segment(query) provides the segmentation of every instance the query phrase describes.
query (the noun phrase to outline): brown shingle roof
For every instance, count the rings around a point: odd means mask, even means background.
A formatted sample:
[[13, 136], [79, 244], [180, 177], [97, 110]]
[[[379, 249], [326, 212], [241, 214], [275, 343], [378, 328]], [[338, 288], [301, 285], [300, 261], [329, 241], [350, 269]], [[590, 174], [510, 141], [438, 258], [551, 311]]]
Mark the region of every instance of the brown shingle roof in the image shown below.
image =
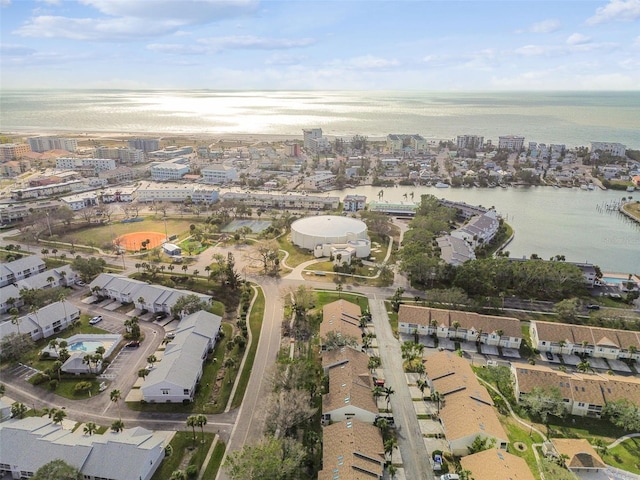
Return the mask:
[[561, 455], [566, 455], [570, 458], [565, 462], [568, 468], [588, 468], [601, 469], [607, 467], [596, 451], [586, 439], [559, 439], [555, 438], [552, 442], [557, 452]]
[[607, 347], [617, 347], [626, 350], [631, 346], [633, 346], [640, 350], [640, 333], [636, 332], [621, 330], [588, 326], [557, 323], [538, 321], [534, 321], [538, 334], [538, 338], [545, 341], [556, 342], [564, 340], [580, 346], [585, 341], [590, 345], [597, 345]]
[[342, 299], [323, 306], [323, 319], [320, 325], [320, 338], [326, 338], [329, 331], [334, 331], [342, 336], [347, 336], [354, 337], [360, 344], [362, 336], [362, 332], [359, 326], [361, 311], [360, 306]]
[[368, 371], [369, 356], [363, 352], [347, 346], [344, 347], [322, 352], [322, 366], [325, 371], [343, 364], [348, 363], [354, 366], [355, 371], [362, 373]]
[[329, 392], [323, 396], [322, 405], [322, 409], [323, 413], [328, 413], [343, 407], [349, 405], [374, 413], [378, 413], [377, 405], [372, 393], [373, 386], [373, 382], [368, 370], [361, 371], [356, 364], [347, 363], [329, 370]]
[[474, 478], [484, 480], [533, 480], [535, 479], [525, 460], [509, 453], [503, 450], [494, 449], [490, 449], [465, 457], [460, 460], [461, 465], [464, 470], [469, 470]]
[[340, 480], [371, 480], [371, 478], [381, 478], [383, 473], [384, 449], [382, 437], [378, 428], [372, 425], [354, 420], [335, 423], [323, 428], [323, 469], [318, 474], [318, 480], [334, 480], [337, 474]]
[[400, 306], [398, 322], [429, 326], [433, 320], [440, 327], [444, 327], [453, 328], [454, 322], [458, 322], [461, 329], [480, 331], [487, 334], [502, 330], [504, 336], [518, 338], [522, 337], [521, 327], [518, 319], [507, 317], [499, 317], [479, 314], [470, 312], [436, 309], [404, 304]]

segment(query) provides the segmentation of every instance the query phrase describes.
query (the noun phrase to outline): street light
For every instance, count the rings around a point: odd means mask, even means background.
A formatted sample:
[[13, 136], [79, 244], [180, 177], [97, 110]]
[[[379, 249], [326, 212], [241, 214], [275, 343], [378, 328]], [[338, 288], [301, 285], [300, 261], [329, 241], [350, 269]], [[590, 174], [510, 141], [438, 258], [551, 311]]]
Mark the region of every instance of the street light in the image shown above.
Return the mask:
[[49, 212], [46, 212], [47, 223], [50, 236], [50, 237], [52, 236], [52, 232], [50, 223], [49, 214], [50, 216]]

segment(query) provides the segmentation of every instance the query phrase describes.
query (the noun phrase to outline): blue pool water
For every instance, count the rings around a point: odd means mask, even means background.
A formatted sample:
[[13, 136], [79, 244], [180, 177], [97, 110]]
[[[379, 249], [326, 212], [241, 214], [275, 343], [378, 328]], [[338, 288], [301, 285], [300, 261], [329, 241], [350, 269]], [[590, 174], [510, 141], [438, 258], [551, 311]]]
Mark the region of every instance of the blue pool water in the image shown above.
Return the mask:
[[101, 342], [88, 341], [84, 342], [80, 341], [81, 342], [75, 342], [67, 346], [70, 351], [80, 351], [88, 353], [94, 353], [98, 347], [104, 346], [105, 345]]
[[609, 277], [603, 276], [601, 281], [607, 284], [619, 284], [627, 281], [627, 278]]

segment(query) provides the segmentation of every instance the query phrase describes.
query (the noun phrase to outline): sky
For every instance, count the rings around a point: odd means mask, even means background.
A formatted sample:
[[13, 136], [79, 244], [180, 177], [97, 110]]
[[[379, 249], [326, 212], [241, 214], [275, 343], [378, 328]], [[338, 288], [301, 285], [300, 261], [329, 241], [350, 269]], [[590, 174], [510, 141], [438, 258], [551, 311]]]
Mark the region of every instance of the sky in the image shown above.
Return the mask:
[[640, 0], [590, 0], [414, 1], [339, 0], [331, 1], [227, 0], [0, 0], [0, 88], [74, 88], [288, 90], [422, 90], [426, 91], [541, 90], [640, 90]]

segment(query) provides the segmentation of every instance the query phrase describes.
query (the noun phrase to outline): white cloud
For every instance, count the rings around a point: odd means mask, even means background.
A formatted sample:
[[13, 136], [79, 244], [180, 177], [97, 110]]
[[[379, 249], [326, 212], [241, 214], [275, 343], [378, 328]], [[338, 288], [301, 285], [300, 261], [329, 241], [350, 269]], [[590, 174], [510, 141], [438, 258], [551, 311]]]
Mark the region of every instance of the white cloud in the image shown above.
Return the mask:
[[4, 56], [21, 56], [28, 55], [32, 54], [36, 52], [36, 50], [32, 48], [20, 45], [12, 44], [0, 44], [0, 54]]
[[0, 7], [7, 7], [11, 5], [11, 0], [0, 0]]
[[516, 54], [524, 56], [538, 56], [547, 55], [557, 51], [557, 47], [552, 46], [538, 45], [525, 45], [525, 46], [517, 48], [514, 51]]
[[145, 47], [149, 50], [156, 52], [173, 55], [201, 55], [207, 53], [207, 48], [203, 46], [199, 45], [187, 44], [150, 44]]
[[551, 33], [556, 31], [560, 29], [561, 25], [560, 21], [556, 19], [546, 19], [539, 22], [534, 23], [524, 30], [517, 31], [520, 33], [528, 32], [531, 33]]
[[393, 68], [399, 66], [400, 62], [395, 59], [388, 59], [371, 55], [365, 55], [346, 59], [335, 60], [329, 63], [329, 66], [341, 68], [361, 70], [379, 70]]
[[614, 21], [633, 21], [640, 18], [640, 0], [610, 0], [609, 4], [603, 7], [597, 8], [595, 15], [586, 20], [586, 25], [594, 25]]
[[44, 3], [50, 5], [59, 5], [61, 4], [61, 0], [35, 0], [38, 2]]
[[228, 0], [224, 1], [214, 0], [155, 0], [151, 3], [127, 0], [78, 0], [83, 4], [96, 8], [103, 16], [79, 18], [61, 16], [41, 15], [34, 16], [13, 32], [19, 36], [42, 38], [60, 38], [95, 41], [115, 41], [132, 40], [176, 33], [186, 26], [207, 24], [222, 19], [248, 14], [258, 6], [256, 0]]
[[586, 36], [579, 33], [574, 33], [567, 38], [566, 43], [569, 45], [578, 45], [587, 43], [591, 41], [591, 37]]
[[199, 42], [209, 46], [215, 50], [242, 49], [265, 50], [273, 50], [297, 48], [312, 45], [316, 41], [310, 38], [294, 39], [263, 37], [247, 35], [240, 35], [238, 36], [215, 37], [200, 39]]
[[284, 54], [275, 54], [268, 57], [265, 61], [265, 65], [278, 65], [282, 66], [287, 65], [298, 65], [307, 57]]
[[636, 37], [635, 42], [634, 40], [633, 46], [637, 48], [640, 48], [640, 36]]

